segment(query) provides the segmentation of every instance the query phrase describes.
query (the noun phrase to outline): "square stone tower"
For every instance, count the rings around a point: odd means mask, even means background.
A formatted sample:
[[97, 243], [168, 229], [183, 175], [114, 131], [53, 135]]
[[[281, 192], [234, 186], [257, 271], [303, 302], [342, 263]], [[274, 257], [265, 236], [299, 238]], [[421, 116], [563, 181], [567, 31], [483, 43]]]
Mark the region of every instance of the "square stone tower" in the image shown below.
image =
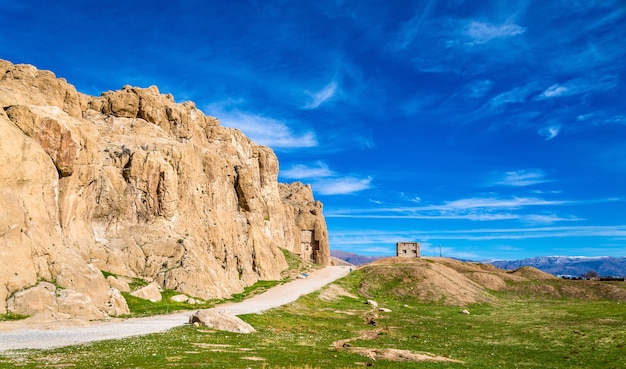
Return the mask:
[[420, 258], [420, 242], [398, 242], [396, 245], [396, 253], [398, 257], [415, 258]]

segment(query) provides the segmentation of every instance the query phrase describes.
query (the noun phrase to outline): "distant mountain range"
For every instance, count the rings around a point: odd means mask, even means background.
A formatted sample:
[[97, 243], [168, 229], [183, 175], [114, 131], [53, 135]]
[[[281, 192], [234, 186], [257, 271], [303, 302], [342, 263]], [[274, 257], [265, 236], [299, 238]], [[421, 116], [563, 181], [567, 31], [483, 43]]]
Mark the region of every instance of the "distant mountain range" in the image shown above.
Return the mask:
[[376, 257], [372, 256], [366, 256], [348, 252], [337, 250], [331, 250], [331, 256], [338, 258], [356, 266], [358, 266], [366, 264], [382, 258], [384, 258], [380, 256]]
[[[574, 257], [550, 256], [548, 257], [538, 257], [519, 260], [508, 260], [484, 261], [484, 263], [491, 264], [499, 268], [509, 270], [514, 270], [524, 266], [530, 266], [551, 274], [556, 275], [581, 276], [590, 271], [595, 271], [601, 276], [626, 276], [626, 257], [619, 258], [611, 257]], [[369, 263], [383, 257], [365, 256], [353, 253], [336, 250], [331, 250], [331, 255], [354, 265], [361, 265]]]
[[590, 271], [595, 271], [601, 276], [626, 276], [626, 257], [619, 258], [611, 257], [573, 257], [552, 256], [548, 257], [538, 257], [519, 260], [489, 261], [489, 263], [501, 269], [513, 270], [525, 266], [531, 266], [554, 275], [562, 275], [581, 276]]

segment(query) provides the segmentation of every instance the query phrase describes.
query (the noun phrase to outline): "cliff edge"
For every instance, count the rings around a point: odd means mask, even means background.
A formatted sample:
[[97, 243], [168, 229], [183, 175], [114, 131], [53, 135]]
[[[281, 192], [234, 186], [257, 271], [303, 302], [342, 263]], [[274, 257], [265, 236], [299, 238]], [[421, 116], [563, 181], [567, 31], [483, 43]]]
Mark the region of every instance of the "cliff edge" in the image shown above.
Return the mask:
[[95, 97], [80, 93], [63, 79], [29, 65], [15, 65], [0, 59], [0, 264], [0, 313], [34, 314], [45, 313], [58, 317], [79, 316], [93, 320], [128, 313], [128, 307], [116, 284], [104, 278], [103, 271], [120, 276], [137, 277], [200, 299], [225, 298], [260, 280], [278, 279], [287, 265], [280, 247], [325, 266], [330, 263], [327, 232], [320, 202], [314, 200], [311, 188], [300, 183], [278, 184], [278, 159], [270, 148], [256, 145], [238, 130], [222, 127], [216, 118], [205, 116], [192, 102], [176, 103], [171, 95], [161, 94], [157, 87], [141, 88], [127, 86]]

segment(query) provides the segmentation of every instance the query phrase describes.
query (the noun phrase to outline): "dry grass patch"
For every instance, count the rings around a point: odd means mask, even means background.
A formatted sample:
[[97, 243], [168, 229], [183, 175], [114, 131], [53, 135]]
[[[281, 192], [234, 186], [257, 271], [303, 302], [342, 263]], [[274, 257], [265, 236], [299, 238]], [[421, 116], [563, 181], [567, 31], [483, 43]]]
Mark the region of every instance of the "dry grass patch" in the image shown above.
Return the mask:
[[245, 357], [241, 357], [239, 358], [243, 360], [256, 361], [266, 361], [267, 359], [260, 357], [251, 356], [247, 356]]
[[540, 270], [533, 267], [525, 266], [510, 272], [513, 276], [514, 275], [520, 276], [529, 280], [540, 281], [546, 281], [559, 279], [553, 275], [544, 272]]
[[351, 347], [346, 350], [354, 353], [368, 357], [372, 361], [382, 360], [398, 362], [406, 361], [415, 362], [445, 362], [464, 363], [461, 361], [423, 352], [413, 352], [408, 350], [404, 350], [388, 348], [373, 348]]
[[361, 340], [376, 340], [383, 334], [388, 334], [388, 329], [378, 329], [361, 331], [358, 337], [334, 341], [331, 347], [338, 351], [340, 350], [361, 355], [366, 357], [372, 361], [382, 360], [398, 362], [408, 361], [411, 362], [447, 362], [464, 363], [461, 361], [452, 359], [425, 352], [415, 352], [408, 350], [389, 348], [378, 348], [354, 347], [349, 343]]
[[320, 299], [327, 302], [331, 302], [336, 301], [342, 297], [349, 297], [354, 299], [358, 299], [358, 297], [348, 292], [340, 286], [335, 284], [332, 284], [322, 290], [319, 295]]

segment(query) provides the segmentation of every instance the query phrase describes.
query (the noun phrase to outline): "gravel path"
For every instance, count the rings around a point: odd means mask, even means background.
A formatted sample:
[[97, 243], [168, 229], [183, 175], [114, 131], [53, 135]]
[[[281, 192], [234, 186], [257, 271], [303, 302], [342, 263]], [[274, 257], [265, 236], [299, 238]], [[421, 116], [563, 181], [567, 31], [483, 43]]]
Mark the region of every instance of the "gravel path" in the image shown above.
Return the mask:
[[[182, 313], [104, 322], [97, 322], [84, 326], [66, 326], [47, 329], [24, 328], [15, 322], [6, 322], [0, 323], [0, 352], [15, 349], [46, 349], [103, 340], [121, 338], [165, 331], [177, 326], [187, 324], [192, 311]], [[272, 288], [262, 294], [254, 296], [241, 302], [218, 305], [214, 309], [227, 311], [235, 315], [257, 313], [295, 301], [298, 297], [315, 291], [349, 273], [349, 267], [339, 266], [332, 266], [312, 272], [306, 279], [298, 279]]]

